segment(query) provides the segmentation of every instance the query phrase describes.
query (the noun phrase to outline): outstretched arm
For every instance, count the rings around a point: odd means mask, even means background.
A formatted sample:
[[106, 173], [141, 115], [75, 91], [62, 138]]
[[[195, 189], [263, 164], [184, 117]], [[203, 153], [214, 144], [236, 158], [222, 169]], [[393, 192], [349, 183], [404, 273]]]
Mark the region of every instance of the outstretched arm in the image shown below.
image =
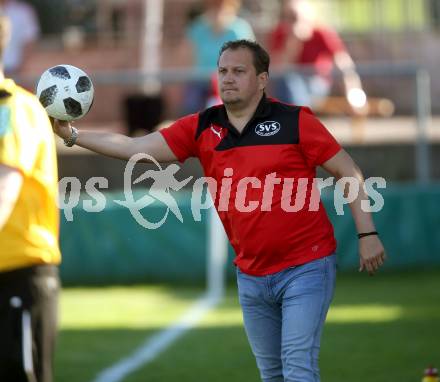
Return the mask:
[[354, 112], [358, 114], [362, 114], [367, 111], [366, 99], [366, 95], [362, 87], [362, 84], [354, 63], [348, 52], [344, 51], [339, 51], [334, 56], [334, 62], [338, 69], [342, 72], [346, 97], [348, 102], [352, 108]]
[[[119, 159], [127, 160], [137, 153], [147, 153], [159, 162], [168, 162], [178, 160], [161, 134], [156, 132], [141, 137], [133, 138], [120, 134], [105, 132], [99, 132], [82, 130], [78, 132], [78, 137], [76, 141], [76, 145], [83, 147], [100, 154]], [[63, 139], [69, 138], [72, 135], [71, 126], [68, 122], [55, 120], [54, 123], [54, 132]]]
[[[358, 195], [350, 205], [351, 210], [358, 233], [362, 233], [371, 232], [376, 230], [370, 213], [365, 211], [361, 207], [361, 200], [368, 200], [368, 196], [364, 189], [364, 178], [359, 168], [345, 150], [340, 150], [337, 154], [323, 164], [323, 168], [337, 178], [348, 177], [356, 179], [359, 183], [359, 190]], [[385, 260], [385, 251], [380, 239], [377, 235], [363, 237], [359, 239], [360, 271], [366, 269], [371, 275], [382, 265]]]

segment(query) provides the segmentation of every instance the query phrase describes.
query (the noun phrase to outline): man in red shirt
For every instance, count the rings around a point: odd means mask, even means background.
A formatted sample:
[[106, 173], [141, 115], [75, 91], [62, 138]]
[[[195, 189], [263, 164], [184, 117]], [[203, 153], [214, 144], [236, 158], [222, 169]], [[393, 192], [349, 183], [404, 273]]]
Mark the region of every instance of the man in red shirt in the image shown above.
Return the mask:
[[337, 32], [327, 26], [317, 25], [312, 19], [310, 5], [303, 0], [284, 0], [281, 9], [281, 19], [269, 35], [268, 45], [275, 65], [282, 69], [292, 65], [297, 66], [298, 70], [287, 74], [282, 81], [278, 83], [277, 89], [280, 98], [297, 105], [316, 106], [329, 94], [332, 83], [332, 72], [335, 66], [342, 72], [346, 96], [349, 103], [358, 112], [365, 104], [366, 98], [353, 62]]
[[314, 193], [313, 182], [317, 166], [321, 166], [337, 178], [350, 177], [359, 182], [359, 195], [350, 205], [359, 234], [360, 269], [373, 273], [382, 265], [385, 255], [370, 215], [361, 208], [361, 201], [369, 198], [364, 192], [362, 174], [351, 158], [307, 108], [284, 104], [266, 97], [265, 90], [268, 82], [269, 56], [257, 43], [238, 39], [222, 46], [218, 63], [219, 88], [223, 104], [181, 118], [168, 128], [139, 138], [132, 138], [106, 132], [78, 131], [68, 123], [55, 121], [54, 131], [70, 145], [74, 143], [102, 154], [127, 160], [137, 153], [146, 153], [162, 162], [198, 157], [208, 178], [219, 187], [211, 189], [214, 203], [236, 254], [238, 287], [246, 332], [263, 381], [289, 381], [306, 382], [319, 380], [318, 356], [322, 329], [333, 294], [336, 270], [336, 245], [331, 224], [321, 203]]

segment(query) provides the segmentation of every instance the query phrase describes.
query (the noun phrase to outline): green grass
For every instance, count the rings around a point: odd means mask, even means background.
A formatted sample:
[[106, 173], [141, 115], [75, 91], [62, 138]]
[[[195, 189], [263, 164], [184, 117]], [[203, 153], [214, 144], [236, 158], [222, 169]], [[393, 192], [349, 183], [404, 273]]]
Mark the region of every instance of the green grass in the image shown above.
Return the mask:
[[[423, 272], [385, 273], [371, 278], [365, 275], [339, 275], [336, 294], [324, 331], [321, 355], [321, 372], [323, 382], [362, 381], [387, 382], [392, 381], [407, 382], [420, 381], [423, 370], [429, 364], [440, 366], [440, 271]], [[153, 333], [167, 325], [182, 314], [202, 291], [197, 289], [136, 286], [99, 289], [64, 289], [61, 300], [61, 327], [56, 358], [56, 381], [69, 382], [91, 381], [99, 371], [127, 355]], [[223, 303], [208, 315], [197, 328], [189, 332], [154, 361], [126, 378], [126, 382], [154, 381], [161, 382], [173, 381], [186, 382], [202, 381], [215, 382], [259, 381], [255, 363], [245, 336], [235, 289], [231, 287]]]
[[170, 324], [182, 314], [202, 291], [189, 289], [177, 290], [155, 286], [134, 286], [132, 287], [85, 288], [69, 288], [62, 291], [61, 297], [60, 328], [55, 363], [55, 381], [68, 382], [80, 382], [91, 381], [98, 372], [127, 355], [144, 342], [147, 337]]

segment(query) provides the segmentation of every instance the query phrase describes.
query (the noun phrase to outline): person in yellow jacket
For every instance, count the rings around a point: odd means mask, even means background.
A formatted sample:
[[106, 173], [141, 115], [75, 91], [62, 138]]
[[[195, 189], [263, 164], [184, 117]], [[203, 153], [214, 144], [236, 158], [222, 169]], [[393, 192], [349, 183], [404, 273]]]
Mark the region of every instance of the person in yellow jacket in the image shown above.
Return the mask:
[[[35, 96], [17, 85], [11, 79], [5, 79], [2, 68], [0, 74], [0, 381], [15, 381], [52, 382], [52, 362], [57, 326], [58, 294], [59, 287], [58, 266], [61, 257], [58, 242], [59, 230], [59, 213], [57, 205], [58, 191], [58, 177], [55, 145], [50, 121], [44, 109]], [[0, 13], [0, 55], [7, 42], [9, 21]]]

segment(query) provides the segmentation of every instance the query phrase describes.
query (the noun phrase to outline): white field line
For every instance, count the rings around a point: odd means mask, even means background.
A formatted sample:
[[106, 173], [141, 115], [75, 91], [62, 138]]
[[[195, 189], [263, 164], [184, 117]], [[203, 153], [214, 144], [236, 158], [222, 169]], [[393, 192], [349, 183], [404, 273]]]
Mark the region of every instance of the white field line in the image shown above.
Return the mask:
[[222, 296], [220, 293], [206, 293], [203, 297], [196, 301], [186, 313], [176, 322], [164, 330], [148, 338], [143, 345], [142, 345], [129, 356], [121, 360], [112, 366], [100, 372], [93, 382], [117, 382], [121, 381], [128, 375], [152, 361], [169, 346], [186, 332], [197, 325], [209, 311], [213, 309], [221, 300]]

